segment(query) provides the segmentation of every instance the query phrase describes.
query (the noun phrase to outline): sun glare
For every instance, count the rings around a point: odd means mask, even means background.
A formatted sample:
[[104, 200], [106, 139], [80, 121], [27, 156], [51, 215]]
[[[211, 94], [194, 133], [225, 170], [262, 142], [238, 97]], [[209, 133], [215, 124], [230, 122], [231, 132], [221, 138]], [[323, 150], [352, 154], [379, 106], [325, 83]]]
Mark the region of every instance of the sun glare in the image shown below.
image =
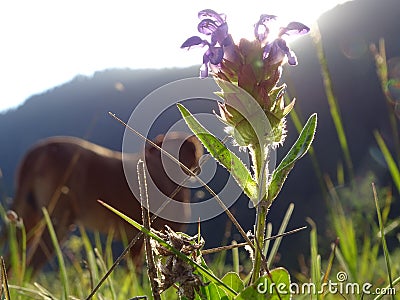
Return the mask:
[[[343, 0], [288, 0], [270, 1], [248, 0], [241, 2], [206, 0], [181, 2], [176, 0], [140, 2], [140, 5], [133, 1], [117, 0], [112, 2], [92, 1], [61, 1], [56, 3], [48, 0], [40, 0], [30, 3], [17, 0], [0, 3], [0, 28], [10, 28], [3, 33], [4, 52], [0, 59], [0, 78], [5, 80], [0, 97], [7, 100], [0, 104], [0, 110], [17, 105], [34, 93], [39, 93], [69, 80], [78, 75], [91, 75], [95, 72], [109, 68], [130, 68], [134, 69], [149, 68], [184, 67], [201, 63], [201, 56], [186, 53], [179, 47], [188, 37], [199, 34], [196, 29], [198, 23], [197, 12], [207, 8], [226, 14], [229, 31], [237, 42], [241, 38], [254, 39], [254, 24], [258, 21], [261, 14], [272, 14], [278, 16], [277, 26], [285, 26], [291, 21], [297, 21], [311, 27], [320, 14]], [[26, 7], [21, 12], [20, 7]]]
[[[290, 22], [295, 21], [300, 22], [310, 27], [314, 24], [322, 13], [341, 3], [346, 2], [346, 0], [305, 0], [301, 1], [293, 0], [267, 1], [247, 0], [241, 5], [234, 5], [227, 1], [214, 1], [208, 0], [202, 2], [198, 9], [211, 8], [219, 13], [225, 13], [227, 16], [227, 22], [229, 26], [229, 31], [232, 35], [235, 41], [245, 38], [250, 40], [254, 38], [253, 25], [258, 21], [261, 14], [267, 14], [276, 15], [277, 19], [275, 23], [275, 28], [269, 28], [277, 34], [280, 27], [284, 27]], [[275, 35], [272, 31], [270, 35]], [[299, 36], [295, 36], [294, 39]]]

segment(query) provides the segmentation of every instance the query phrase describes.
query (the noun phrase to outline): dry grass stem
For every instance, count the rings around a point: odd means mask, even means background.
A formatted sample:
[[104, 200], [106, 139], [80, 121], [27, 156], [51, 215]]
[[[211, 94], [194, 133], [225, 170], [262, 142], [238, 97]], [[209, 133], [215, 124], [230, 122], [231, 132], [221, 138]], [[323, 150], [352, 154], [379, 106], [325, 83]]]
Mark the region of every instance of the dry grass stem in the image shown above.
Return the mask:
[[[216, 248], [202, 250], [202, 255], [205, 255], [219, 252], [247, 246], [249, 244], [246, 242], [242, 242], [244, 243], [240, 243], [223, 246], [219, 247], [214, 247]], [[284, 233], [275, 235], [264, 239], [264, 241], [273, 240], [277, 238], [286, 236], [303, 230], [307, 228], [307, 226], [303, 226], [303, 227], [298, 228]]]
[[[151, 231], [150, 222], [148, 194], [147, 191], [147, 184], [145, 170], [145, 166], [143, 160], [139, 160], [137, 164], [137, 172], [140, 194], [140, 200], [142, 212], [142, 217], [143, 225], [147, 230]], [[151, 245], [150, 237], [144, 234], [144, 241], [146, 254], [147, 264], [147, 270], [150, 283], [154, 299], [155, 300], [161, 300], [159, 289], [157, 271], [155, 264], [154, 259], [153, 253]]]

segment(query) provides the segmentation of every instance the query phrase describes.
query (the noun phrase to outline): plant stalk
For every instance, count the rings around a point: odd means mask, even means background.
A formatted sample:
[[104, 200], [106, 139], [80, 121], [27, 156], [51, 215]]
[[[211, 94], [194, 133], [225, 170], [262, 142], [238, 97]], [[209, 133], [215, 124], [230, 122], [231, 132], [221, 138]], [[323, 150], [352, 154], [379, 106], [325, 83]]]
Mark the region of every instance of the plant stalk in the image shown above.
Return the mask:
[[[255, 240], [260, 242], [260, 248], [255, 245], [254, 262], [253, 267], [252, 282], [255, 283], [260, 276], [261, 267], [262, 261], [262, 256], [261, 249], [263, 249], [264, 241], [263, 243], [266, 224], [266, 221], [267, 211], [266, 207], [262, 205], [258, 205], [257, 208], [256, 234], [255, 232], [256, 239]], [[265, 202], [266, 199], [261, 200]]]
[[[255, 231], [255, 243], [258, 242], [260, 243], [259, 247], [255, 244], [254, 251], [254, 257], [252, 277], [252, 283], [255, 283], [260, 276], [262, 261], [262, 254], [261, 252], [264, 247], [264, 243], [266, 223], [266, 219], [268, 211], [267, 205], [263, 205], [267, 202], [267, 194], [264, 194], [257, 206], [256, 220]], [[265, 167], [265, 173], [267, 169], [268, 169], [264, 163], [267, 158], [268, 147], [264, 148], [258, 144], [250, 148], [251, 157], [254, 168], [255, 178], [259, 184], [259, 189], [262, 189], [263, 184], [259, 181], [261, 177], [265, 181], [269, 176], [262, 176], [263, 172], [262, 168]]]

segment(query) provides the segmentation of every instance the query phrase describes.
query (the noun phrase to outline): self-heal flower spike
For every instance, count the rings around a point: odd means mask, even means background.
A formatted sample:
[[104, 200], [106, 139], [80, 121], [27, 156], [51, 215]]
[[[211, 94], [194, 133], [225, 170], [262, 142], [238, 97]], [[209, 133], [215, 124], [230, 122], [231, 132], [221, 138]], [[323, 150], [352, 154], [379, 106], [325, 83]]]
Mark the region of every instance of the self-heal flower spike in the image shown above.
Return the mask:
[[219, 14], [210, 9], [206, 9], [199, 12], [198, 16], [201, 20], [198, 26], [198, 31], [203, 34], [211, 36], [211, 41], [204, 40], [197, 36], [194, 36], [188, 39], [182, 44], [181, 48], [185, 48], [189, 49], [194, 46], [207, 46], [208, 48], [203, 56], [203, 64], [200, 70], [200, 77], [203, 78], [207, 77], [209, 72], [209, 65], [218, 66], [222, 62], [224, 55], [224, 48], [233, 44], [232, 39], [228, 33], [228, 26], [225, 20], [226, 18], [224, 14]]
[[[257, 102], [268, 119], [271, 128], [265, 136], [268, 144], [275, 146], [282, 144], [285, 137], [285, 118], [294, 106], [294, 101], [285, 106], [284, 97], [284, 85], [278, 86], [282, 73], [282, 65], [286, 62], [290, 65], [297, 65], [296, 55], [288, 46], [284, 37], [288, 36], [308, 33], [310, 29], [302, 23], [296, 22], [291, 22], [285, 27], [281, 27], [276, 36], [272, 36], [271, 24], [277, 20], [276, 15], [262, 14], [254, 26], [254, 40], [241, 39], [236, 45], [229, 33], [225, 14], [219, 14], [212, 10], [208, 9], [199, 12], [200, 23], [198, 25], [198, 31], [209, 38], [205, 39], [195, 36], [190, 38], [183, 43], [182, 48], [189, 48], [195, 46], [208, 47], [203, 56], [203, 64], [200, 70], [200, 77], [207, 77], [210, 69], [222, 91], [217, 94], [225, 101], [219, 107], [221, 118], [232, 130], [230, 130], [238, 145], [246, 147], [257, 143], [255, 132], [246, 117], [236, 110], [237, 107], [247, 107], [249, 94]], [[246, 93], [237, 92], [235, 88], [243, 89]]]
[[[286, 117], [294, 107], [295, 99], [287, 104], [285, 100], [286, 85], [280, 83], [284, 63], [297, 64], [295, 53], [289, 48], [285, 40], [285, 36], [308, 33], [310, 29], [302, 23], [292, 22], [285, 27], [281, 27], [276, 36], [272, 36], [274, 31], [270, 29], [271, 22], [277, 20], [275, 15], [262, 14], [258, 21], [254, 26], [254, 40], [242, 39], [235, 44], [228, 32], [225, 16], [209, 9], [199, 12], [200, 23], [198, 25], [198, 31], [210, 38], [206, 40], [196, 36], [189, 38], [181, 47], [188, 48], [199, 45], [208, 47], [204, 54], [200, 77], [206, 77], [210, 67], [214, 81], [219, 87], [219, 91], [214, 93], [224, 101], [218, 103], [219, 113], [217, 117], [225, 126], [225, 132], [233, 139], [233, 144], [249, 152], [253, 173], [211, 133], [204, 134], [206, 129], [180, 104], [179, 109], [187, 124], [198, 137], [213, 157], [228, 170], [245, 193], [252, 201], [251, 206], [256, 206], [257, 212], [256, 224], [254, 228], [254, 239], [262, 242], [260, 247], [253, 247], [255, 251], [251, 253], [253, 265], [251, 285], [256, 283], [266, 271], [262, 263], [262, 253], [267, 213], [270, 206], [279, 193], [286, 178], [296, 161], [307, 152], [313, 139], [316, 126], [316, 115], [312, 116], [303, 128], [298, 139], [276, 169], [270, 172], [270, 167], [274, 167], [271, 150], [283, 144], [286, 136]], [[190, 294], [185, 294], [186, 298], [194, 299], [193, 287], [189, 288]], [[196, 291], [205, 285], [200, 281], [195, 286]], [[168, 287], [178, 280], [168, 280]], [[192, 276], [190, 280], [196, 283], [196, 279]], [[169, 276], [169, 272], [163, 272]]]

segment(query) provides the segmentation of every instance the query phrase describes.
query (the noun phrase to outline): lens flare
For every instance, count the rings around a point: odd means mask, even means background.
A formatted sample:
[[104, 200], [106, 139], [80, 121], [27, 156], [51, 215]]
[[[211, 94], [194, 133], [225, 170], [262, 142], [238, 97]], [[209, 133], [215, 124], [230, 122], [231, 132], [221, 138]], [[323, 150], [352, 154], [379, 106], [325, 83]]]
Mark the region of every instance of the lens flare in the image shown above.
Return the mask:
[[400, 119], [400, 57], [394, 57], [390, 59], [387, 61], [388, 77], [387, 85], [386, 87], [391, 99], [394, 103], [393, 104], [394, 111], [397, 117]]
[[390, 95], [392, 99], [395, 103], [395, 108], [397, 112], [397, 114], [400, 108], [399, 106], [400, 102], [400, 57], [395, 57], [390, 59], [389, 59], [387, 63], [388, 71], [388, 77], [387, 88]]
[[347, 58], [352, 59], [358, 59], [360, 58], [367, 52], [368, 48], [366, 41], [361, 37], [348, 37], [350, 38], [346, 38], [341, 41], [341, 49], [343, 53]]
[[396, 78], [394, 79], [390, 79], [387, 84], [387, 87], [390, 94], [392, 98], [396, 103], [397, 105], [400, 101], [400, 78]]

